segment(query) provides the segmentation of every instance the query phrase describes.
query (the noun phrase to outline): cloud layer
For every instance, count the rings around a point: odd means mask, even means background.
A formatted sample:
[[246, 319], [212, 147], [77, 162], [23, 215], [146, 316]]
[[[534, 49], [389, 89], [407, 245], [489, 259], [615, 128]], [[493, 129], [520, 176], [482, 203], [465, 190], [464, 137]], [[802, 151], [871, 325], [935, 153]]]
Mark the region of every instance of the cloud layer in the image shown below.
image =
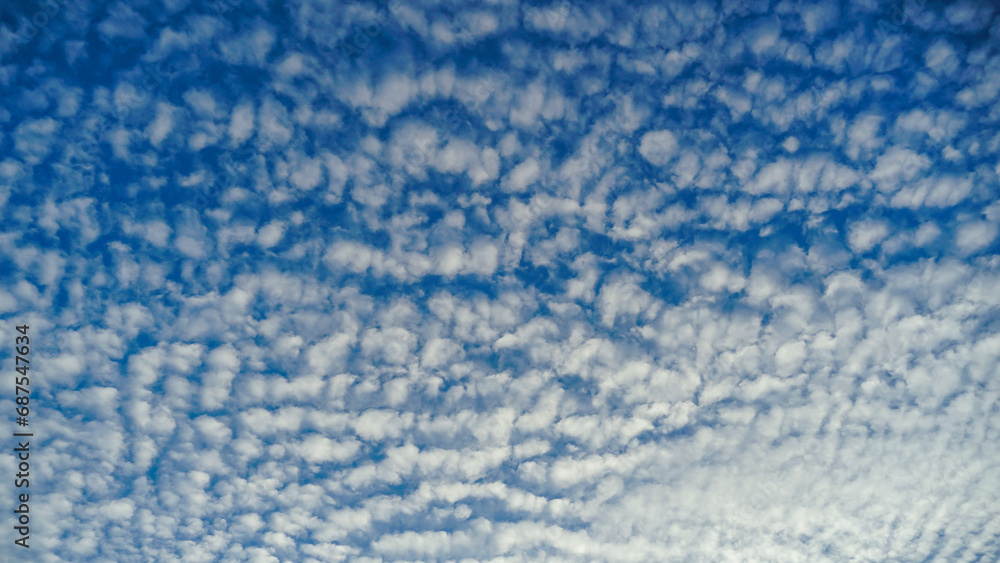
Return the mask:
[[[7, 323], [32, 326], [35, 447], [32, 550], [41, 561], [974, 561], [1000, 558], [996, 443], [1000, 438], [1000, 284], [998, 176], [1000, 101], [1000, 22], [991, 3], [683, 2], [288, 2], [165, 0], [161, 3], [51, 3], [47, 8], [5, 8], [0, 23], [0, 212], [3, 216], [0, 312]], [[13, 457], [3, 456], [0, 471], [13, 475]]]

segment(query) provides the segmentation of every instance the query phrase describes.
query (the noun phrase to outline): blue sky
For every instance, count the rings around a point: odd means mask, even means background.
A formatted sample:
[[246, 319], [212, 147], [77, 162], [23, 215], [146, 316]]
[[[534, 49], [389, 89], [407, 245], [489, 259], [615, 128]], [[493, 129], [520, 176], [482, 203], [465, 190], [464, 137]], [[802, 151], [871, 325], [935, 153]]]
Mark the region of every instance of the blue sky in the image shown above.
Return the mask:
[[[39, 561], [329, 562], [334, 561], [991, 561], [1000, 558], [997, 464], [1000, 333], [1000, 18], [990, 2], [554, 2], [365, 2], [230, 0], [99, 2], [6, 3], [0, 10], [0, 254], [0, 313], [9, 329], [26, 322], [33, 333], [32, 557]], [[4, 455], [0, 472], [14, 474], [14, 458]], [[13, 494], [3, 494], [0, 507], [9, 516]]]

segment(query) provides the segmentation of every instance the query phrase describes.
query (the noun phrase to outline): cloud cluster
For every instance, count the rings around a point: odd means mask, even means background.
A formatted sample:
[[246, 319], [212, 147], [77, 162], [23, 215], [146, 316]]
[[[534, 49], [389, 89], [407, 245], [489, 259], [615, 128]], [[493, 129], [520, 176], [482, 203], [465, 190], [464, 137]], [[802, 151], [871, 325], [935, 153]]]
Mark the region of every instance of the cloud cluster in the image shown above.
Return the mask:
[[[200, 3], [169, 0], [149, 5], [64, 3], [40, 25], [27, 10], [1, 20], [0, 250], [9, 266], [0, 283], [0, 317], [33, 328], [32, 421], [39, 461], [32, 469], [33, 551], [40, 561], [857, 561], [992, 560], [1000, 556], [996, 482], [1000, 347], [999, 166], [1000, 20], [989, 2], [697, 3], [337, 2], [302, 0], [281, 8], [247, 0]], [[14, 473], [9, 456], [0, 458], [0, 473]]]

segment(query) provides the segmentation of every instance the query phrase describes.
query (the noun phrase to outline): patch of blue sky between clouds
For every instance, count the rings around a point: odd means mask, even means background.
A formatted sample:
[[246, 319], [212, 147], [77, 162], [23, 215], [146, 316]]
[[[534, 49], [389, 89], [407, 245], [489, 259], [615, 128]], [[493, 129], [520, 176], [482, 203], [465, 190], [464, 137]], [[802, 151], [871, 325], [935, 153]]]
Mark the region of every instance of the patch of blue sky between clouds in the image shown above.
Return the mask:
[[990, 2], [511, 2], [183, 0], [96, 3], [56, 1], [0, 7], [0, 251], [9, 267], [0, 274], [0, 315], [37, 333], [37, 478], [32, 550], [43, 561], [974, 561], [1000, 558], [995, 446], [1000, 436], [998, 400], [1000, 20]]

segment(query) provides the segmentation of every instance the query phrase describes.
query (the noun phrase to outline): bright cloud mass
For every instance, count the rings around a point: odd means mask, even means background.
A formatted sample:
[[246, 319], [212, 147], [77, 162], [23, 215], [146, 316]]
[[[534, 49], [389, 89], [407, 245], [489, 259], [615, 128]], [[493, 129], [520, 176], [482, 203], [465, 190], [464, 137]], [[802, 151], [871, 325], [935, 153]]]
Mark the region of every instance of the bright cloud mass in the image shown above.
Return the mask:
[[152, 0], [147, 2], [51, 0], [0, 5], [0, 254], [5, 453], [0, 458], [1, 560], [46, 562], [695, 562], [998, 561], [1000, 554], [1000, 12], [991, 1], [590, 1]]

